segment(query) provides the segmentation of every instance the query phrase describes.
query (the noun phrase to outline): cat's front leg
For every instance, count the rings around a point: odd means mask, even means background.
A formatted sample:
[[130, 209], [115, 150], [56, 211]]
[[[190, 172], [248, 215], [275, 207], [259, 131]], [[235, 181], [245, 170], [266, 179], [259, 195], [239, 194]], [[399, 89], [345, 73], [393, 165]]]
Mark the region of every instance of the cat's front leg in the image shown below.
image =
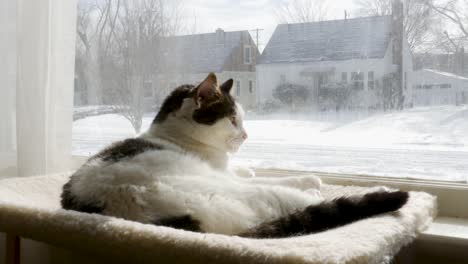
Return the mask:
[[255, 177], [255, 171], [247, 167], [235, 167], [231, 168], [231, 170], [234, 174], [240, 177], [247, 178], [251, 178]]
[[257, 177], [248, 180], [251, 182], [260, 184], [271, 185], [278, 185], [283, 186], [290, 187], [301, 190], [320, 190], [321, 182], [320, 178], [310, 175], [312, 176], [298, 176], [276, 177]]

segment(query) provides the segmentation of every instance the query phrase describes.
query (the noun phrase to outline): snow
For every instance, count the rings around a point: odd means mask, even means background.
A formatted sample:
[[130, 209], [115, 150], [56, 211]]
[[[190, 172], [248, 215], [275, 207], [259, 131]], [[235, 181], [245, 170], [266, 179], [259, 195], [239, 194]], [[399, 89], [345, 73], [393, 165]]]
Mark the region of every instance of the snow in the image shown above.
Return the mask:
[[[358, 113], [335, 114], [325, 113], [319, 115], [299, 116], [278, 115], [265, 117], [250, 115], [244, 124], [250, 136], [239, 153], [233, 157], [234, 163], [264, 168], [278, 168], [397, 177], [458, 181], [467, 182], [468, 175], [468, 106], [440, 106], [409, 109], [400, 112], [368, 114]], [[73, 155], [90, 155], [112, 142], [127, 137], [135, 136], [130, 123], [120, 115], [109, 114], [82, 119], [74, 122], [73, 133]], [[150, 126], [154, 114], [147, 114], [143, 121], [143, 130]]]

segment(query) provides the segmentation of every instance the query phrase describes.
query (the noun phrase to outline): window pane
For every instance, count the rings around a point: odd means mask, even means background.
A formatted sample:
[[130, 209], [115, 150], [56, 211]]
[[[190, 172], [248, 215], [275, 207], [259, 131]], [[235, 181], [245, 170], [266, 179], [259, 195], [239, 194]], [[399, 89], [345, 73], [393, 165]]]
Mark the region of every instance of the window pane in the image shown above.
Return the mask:
[[[278, 168], [402, 177], [466, 181], [468, 173], [468, 121], [465, 114], [468, 103], [468, 38], [456, 23], [422, 3], [410, 3], [404, 18], [396, 17], [391, 7], [376, 10], [360, 1], [327, 1], [328, 7], [320, 12], [318, 0], [296, 1], [311, 3], [316, 8], [299, 8], [306, 17], [294, 12], [292, 1], [271, 2], [267, 1], [254, 2], [240, 1], [241, 8], [233, 8], [238, 2], [214, 3], [207, 1], [132, 1], [131, 5], [118, 6], [115, 1], [93, 1], [81, 0], [78, 7], [73, 136], [73, 154], [90, 156], [113, 141], [135, 136], [149, 128], [164, 99], [177, 87], [184, 84], [197, 85], [211, 72], [216, 73], [219, 83], [233, 78], [232, 96], [246, 108], [245, 125], [250, 137], [233, 159], [235, 163], [257, 167]], [[449, 7], [464, 19], [467, 10], [464, 1], [450, 1], [458, 4]], [[388, 1], [371, 0], [371, 4], [385, 5]], [[347, 9], [348, 18], [343, 18], [342, 9]], [[449, 1], [437, 3], [444, 7]], [[115, 17], [114, 21], [100, 18]]]

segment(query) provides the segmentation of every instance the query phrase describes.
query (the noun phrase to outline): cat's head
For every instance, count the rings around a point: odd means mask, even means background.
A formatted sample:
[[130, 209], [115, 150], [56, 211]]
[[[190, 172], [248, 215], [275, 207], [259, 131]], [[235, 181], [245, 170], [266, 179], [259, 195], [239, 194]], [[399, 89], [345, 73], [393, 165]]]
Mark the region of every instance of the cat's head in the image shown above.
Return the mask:
[[244, 112], [240, 104], [236, 103], [230, 92], [234, 81], [230, 79], [218, 86], [217, 78], [214, 73], [210, 73], [205, 80], [201, 82], [198, 86], [188, 85], [183, 85], [177, 88], [166, 98], [161, 107], [153, 122], [153, 126], [159, 126], [164, 128], [165, 133], [174, 131], [176, 135], [188, 138], [226, 152], [236, 152], [247, 136], [243, 126], [243, 118]]

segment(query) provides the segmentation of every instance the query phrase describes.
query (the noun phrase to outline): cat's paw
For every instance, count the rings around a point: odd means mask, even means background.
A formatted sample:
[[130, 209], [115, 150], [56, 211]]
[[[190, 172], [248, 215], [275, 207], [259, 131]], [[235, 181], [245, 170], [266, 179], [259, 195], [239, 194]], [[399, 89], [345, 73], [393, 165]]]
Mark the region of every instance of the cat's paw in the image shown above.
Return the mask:
[[320, 190], [311, 188], [312, 189], [309, 189], [305, 190], [305, 192], [311, 195], [317, 199], [323, 199], [323, 195], [322, 197]]
[[240, 177], [250, 178], [255, 177], [255, 171], [252, 170], [252, 169], [245, 167], [237, 167], [233, 169], [233, 170], [236, 175]]
[[315, 176], [302, 176], [294, 179], [293, 184], [295, 188], [302, 190], [307, 190], [312, 189], [319, 190], [321, 185], [321, 179]]
[[375, 186], [370, 188], [370, 192], [389, 192], [394, 191], [397, 189], [393, 189], [385, 186]]

